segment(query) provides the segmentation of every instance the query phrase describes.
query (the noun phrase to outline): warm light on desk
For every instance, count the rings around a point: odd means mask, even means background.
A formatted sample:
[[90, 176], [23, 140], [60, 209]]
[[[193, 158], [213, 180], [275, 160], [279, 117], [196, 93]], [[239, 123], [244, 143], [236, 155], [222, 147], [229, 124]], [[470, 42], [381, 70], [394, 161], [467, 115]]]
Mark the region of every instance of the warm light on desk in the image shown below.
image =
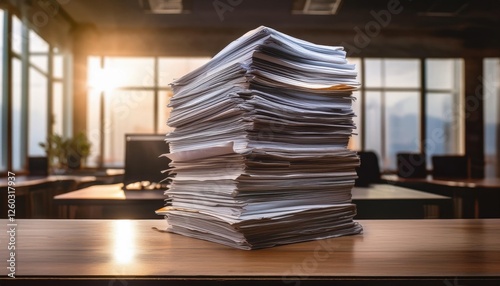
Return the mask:
[[117, 264], [127, 264], [132, 262], [135, 254], [135, 235], [133, 226], [131, 221], [127, 220], [118, 220], [113, 222], [114, 228], [114, 258]]

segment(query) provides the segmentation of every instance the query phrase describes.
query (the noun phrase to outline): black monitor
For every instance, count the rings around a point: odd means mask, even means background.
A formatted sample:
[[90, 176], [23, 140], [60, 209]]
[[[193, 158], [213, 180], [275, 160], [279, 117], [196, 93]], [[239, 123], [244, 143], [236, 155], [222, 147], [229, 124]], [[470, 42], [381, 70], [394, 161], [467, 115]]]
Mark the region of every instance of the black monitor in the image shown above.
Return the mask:
[[151, 184], [158, 184], [165, 179], [169, 174], [161, 172], [169, 168], [170, 159], [166, 157], [158, 157], [162, 154], [169, 153], [169, 147], [165, 140], [165, 134], [125, 134], [125, 166], [123, 183], [125, 187], [130, 184], [141, 182], [148, 182]]

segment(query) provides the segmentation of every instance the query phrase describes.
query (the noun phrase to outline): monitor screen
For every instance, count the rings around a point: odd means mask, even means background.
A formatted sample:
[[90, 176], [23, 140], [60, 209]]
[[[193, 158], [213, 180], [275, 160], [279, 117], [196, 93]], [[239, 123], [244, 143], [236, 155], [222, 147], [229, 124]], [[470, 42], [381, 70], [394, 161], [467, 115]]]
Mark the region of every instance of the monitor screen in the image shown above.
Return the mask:
[[169, 147], [165, 140], [165, 134], [125, 134], [125, 158], [124, 185], [140, 182], [149, 182], [153, 184], [158, 183], [166, 178], [169, 174], [165, 173], [161, 171], [168, 169], [170, 160], [166, 157], [158, 157], [162, 154], [169, 153]]

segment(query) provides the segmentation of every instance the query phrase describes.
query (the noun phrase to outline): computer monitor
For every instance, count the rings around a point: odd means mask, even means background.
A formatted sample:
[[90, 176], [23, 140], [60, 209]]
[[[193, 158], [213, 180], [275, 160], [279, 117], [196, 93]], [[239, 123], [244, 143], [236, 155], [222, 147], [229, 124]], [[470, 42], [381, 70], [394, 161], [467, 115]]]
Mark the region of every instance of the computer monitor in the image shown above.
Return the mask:
[[166, 157], [158, 157], [161, 155], [169, 152], [169, 147], [165, 140], [165, 134], [125, 134], [125, 161], [124, 180], [123, 182], [125, 187], [129, 184], [140, 182], [149, 182], [152, 184], [158, 184], [165, 179], [169, 174], [161, 172], [169, 168], [170, 159]]

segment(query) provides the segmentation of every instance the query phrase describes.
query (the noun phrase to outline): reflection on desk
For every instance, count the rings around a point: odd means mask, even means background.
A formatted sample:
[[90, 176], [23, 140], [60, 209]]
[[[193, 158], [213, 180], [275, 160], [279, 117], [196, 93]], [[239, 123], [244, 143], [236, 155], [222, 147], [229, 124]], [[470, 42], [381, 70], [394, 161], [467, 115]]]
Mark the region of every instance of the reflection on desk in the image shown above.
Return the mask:
[[[295, 244], [254, 251], [244, 251], [205, 241], [172, 234], [153, 231], [152, 227], [165, 228], [166, 221], [158, 220], [41, 220], [21, 220], [16, 234], [19, 239], [16, 246], [19, 267], [15, 274], [19, 285], [37, 281], [28, 279], [51, 279], [51, 285], [66, 285], [73, 279], [105, 285], [111, 285], [112, 281], [119, 281], [124, 285], [149, 285], [166, 285], [168, 279], [176, 285], [206, 285], [204, 283], [231, 285], [253, 285], [263, 283], [313, 285], [328, 285], [333, 282], [343, 285], [446, 285], [460, 282], [455, 285], [498, 285], [500, 277], [500, 220], [374, 220], [360, 221], [364, 228], [364, 234]], [[0, 252], [1, 257], [7, 257], [7, 247], [1, 247]], [[0, 241], [7, 241], [7, 232], [0, 232]], [[4, 270], [7, 262], [3, 260], [0, 264]], [[4, 275], [0, 279], [10, 279]]]

